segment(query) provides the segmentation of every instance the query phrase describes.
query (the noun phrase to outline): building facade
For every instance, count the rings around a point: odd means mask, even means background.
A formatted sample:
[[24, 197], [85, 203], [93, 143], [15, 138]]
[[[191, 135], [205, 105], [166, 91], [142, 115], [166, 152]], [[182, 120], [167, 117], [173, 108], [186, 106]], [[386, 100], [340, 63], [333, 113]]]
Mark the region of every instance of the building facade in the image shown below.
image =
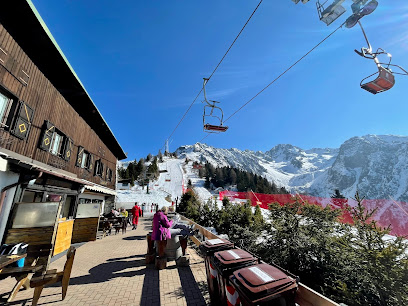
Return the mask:
[[[113, 202], [115, 194], [117, 161], [126, 158], [126, 155], [41, 18], [30, 0], [14, 0], [3, 3], [0, 13], [0, 186], [1, 190], [0, 205], [0, 240], [9, 244], [16, 241], [21, 233], [36, 233], [54, 225], [51, 237], [45, 237], [44, 242], [55, 240], [58, 224], [64, 220], [74, 219], [72, 241], [91, 240], [96, 237], [95, 229], [105, 202]], [[55, 220], [51, 220], [55, 212]], [[74, 239], [76, 231], [78, 239]]]

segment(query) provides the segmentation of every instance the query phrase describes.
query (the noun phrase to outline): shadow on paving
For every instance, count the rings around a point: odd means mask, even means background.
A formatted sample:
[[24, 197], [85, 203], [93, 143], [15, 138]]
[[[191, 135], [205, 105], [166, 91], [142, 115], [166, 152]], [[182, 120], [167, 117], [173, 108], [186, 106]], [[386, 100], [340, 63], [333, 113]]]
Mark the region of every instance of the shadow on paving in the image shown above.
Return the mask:
[[[70, 285], [77, 285], [95, 283], [100, 283], [108, 281], [115, 278], [122, 277], [133, 277], [139, 275], [144, 275], [146, 270], [145, 265], [145, 259], [127, 261], [117, 260], [113, 259], [107, 262], [98, 265], [90, 269], [88, 275], [81, 276], [77, 277], [71, 277], [70, 281]], [[143, 269], [137, 270], [127, 271], [123, 270], [136, 268], [138, 267], [143, 267]]]
[[178, 272], [181, 283], [181, 288], [177, 289], [174, 293], [176, 296], [185, 297], [187, 305], [207, 305], [207, 304], [203, 296], [203, 292], [207, 291], [207, 285], [206, 281], [202, 281], [197, 283], [191, 270], [190, 267], [177, 267]]
[[144, 235], [142, 236], [130, 236], [122, 238], [124, 240], [130, 241], [139, 240], [146, 240], [146, 236]]
[[[9, 295], [9, 293], [5, 293], [0, 295], [0, 305], [18, 305], [23, 306], [27, 304], [29, 301], [31, 305], [32, 298], [18, 300], [18, 296], [17, 296], [16, 300], [9, 303], [8, 304], [7, 299]], [[39, 305], [44, 305], [58, 302], [62, 301], [62, 294], [60, 293], [54, 293], [56, 294], [41, 295], [42, 298], [46, 297], [55, 296], [56, 296], [57, 300], [51, 302], [41, 303], [41, 299], [38, 304]], [[58, 295], [59, 297], [61, 299], [58, 299]]]
[[143, 284], [142, 293], [140, 304], [142, 306], [153, 306], [160, 305], [160, 289], [159, 270], [155, 269], [153, 265], [148, 265], [145, 271], [145, 275]]

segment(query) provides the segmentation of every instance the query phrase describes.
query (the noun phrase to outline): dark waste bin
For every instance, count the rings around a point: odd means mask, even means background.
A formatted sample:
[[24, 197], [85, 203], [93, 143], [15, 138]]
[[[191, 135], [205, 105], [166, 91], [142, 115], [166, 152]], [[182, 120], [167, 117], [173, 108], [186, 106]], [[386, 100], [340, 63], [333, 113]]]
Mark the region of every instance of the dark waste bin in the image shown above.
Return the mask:
[[234, 244], [225, 239], [213, 239], [202, 242], [199, 248], [204, 255], [207, 278], [208, 287], [211, 301], [214, 305], [217, 305], [219, 296], [218, 291], [217, 271], [213, 265], [213, 259], [214, 253], [220, 251], [234, 248]]
[[242, 306], [255, 305], [268, 305], [291, 306], [295, 306], [295, 296], [297, 288], [297, 280], [289, 276], [281, 270], [273, 266], [266, 264], [260, 264], [244, 268], [234, 271], [229, 280], [235, 289], [239, 294]]
[[229, 278], [233, 272], [239, 269], [250, 266], [258, 264], [258, 259], [253, 256], [249, 253], [241, 249], [233, 249], [231, 250], [222, 251], [214, 253], [214, 266], [217, 270], [218, 274], [217, 278], [219, 286], [219, 305], [225, 305], [232, 306], [239, 305], [240, 301], [238, 293], [235, 289], [229, 282]]

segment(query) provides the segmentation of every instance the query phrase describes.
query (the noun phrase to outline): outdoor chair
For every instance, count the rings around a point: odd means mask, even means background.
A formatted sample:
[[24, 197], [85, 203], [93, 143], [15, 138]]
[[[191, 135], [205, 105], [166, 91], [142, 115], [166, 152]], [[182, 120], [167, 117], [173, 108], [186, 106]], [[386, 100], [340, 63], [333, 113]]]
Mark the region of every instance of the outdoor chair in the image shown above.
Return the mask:
[[19, 291], [21, 287], [28, 289], [30, 284], [30, 276], [34, 273], [38, 274], [42, 271], [47, 269], [48, 260], [50, 253], [52, 249], [52, 245], [48, 244], [42, 244], [40, 245], [29, 245], [27, 249], [27, 256], [25, 259], [25, 263], [24, 267], [6, 267], [1, 270], [1, 276], [7, 276], [14, 277], [17, 281], [10, 294], [7, 302], [12, 302]]
[[61, 282], [62, 292], [62, 300], [65, 299], [69, 283], [74, 259], [76, 251], [75, 247], [71, 246], [67, 253], [67, 260], [64, 267], [63, 271], [59, 272], [55, 269], [47, 270], [45, 274], [37, 277], [33, 277], [30, 282], [30, 287], [35, 288], [34, 293], [32, 304], [34, 306], [36, 306], [40, 297], [42, 291], [45, 286], [48, 285]]

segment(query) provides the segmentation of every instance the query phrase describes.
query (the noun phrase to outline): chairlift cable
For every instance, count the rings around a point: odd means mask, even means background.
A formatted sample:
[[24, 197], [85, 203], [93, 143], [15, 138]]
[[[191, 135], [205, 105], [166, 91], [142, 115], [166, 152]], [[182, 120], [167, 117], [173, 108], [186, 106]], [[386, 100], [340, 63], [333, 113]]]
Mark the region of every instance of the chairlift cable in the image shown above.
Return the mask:
[[[265, 87], [254, 96], [248, 101], [244, 104], [225, 120], [224, 123], [226, 122], [239, 112], [242, 109], [251, 102], [258, 96], [279, 79], [306, 57], [322, 44], [333, 35], [341, 28], [342, 28], [345, 23], [344, 21], [338, 28], [337, 28], [327, 36], [311, 49], [304, 55], [288, 68], [277, 77]], [[207, 138], [210, 134], [208, 134], [199, 141], [201, 142]]]
[[[208, 84], [208, 82], [217, 70], [231, 49], [251, 19], [260, 6], [263, 1], [264, 0], [260, 0], [260, 1], [238, 34], [230, 46], [217, 65], [211, 74], [207, 81]], [[203, 88], [201, 88], [199, 92], [184, 114], [170, 135], [167, 139], [170, 139], [177, 129], [188, 113], [198, 98], [201, 94], [203, 90]], [[165, 147], [164, 145], [163, 148]]]
[[293, 64], [283, 72], [265, 87], [254, 96], [248, 101], [244, 104], [225, 120], [224, 122], [226, 122], [239, 112], [239, 111], [251, 102], [258, 96], [273, 84], [289, 71], [311, 53], [328, 39], [334, 34], [341, 28], [342, 28], [345, 23], [343, 23], [336, 29], [327, 36], [310, 50]]
[[234, 40], [222, 58], [208, 79], [207, 82], [208, 84], [208, 82], [216, 71], [227, 55], [239, 37], [251, 19], [263, 1], [264, 0], [260, 0], [260, 1], [257, 6], [252, 13], [248, 19], [245, 24], [242, 28], [239, 33]]

